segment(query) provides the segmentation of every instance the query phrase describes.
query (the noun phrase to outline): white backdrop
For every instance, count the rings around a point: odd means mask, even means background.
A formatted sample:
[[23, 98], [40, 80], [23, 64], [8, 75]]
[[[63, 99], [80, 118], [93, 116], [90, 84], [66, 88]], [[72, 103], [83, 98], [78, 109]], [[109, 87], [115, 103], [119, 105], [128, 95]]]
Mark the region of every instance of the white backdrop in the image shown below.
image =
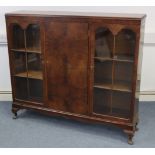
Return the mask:
[[102, 7], [88, 7], [85, 6], [81, 7], [0, 7], [0, 92], [9, 91], [11, 91], [10, 81], [9, 77], [9, 73], [8, 56], [7, 52], [6, 35], [5, 22], [4, 13], [19, 10], [40, 10], [63, 11], [67, 11], [86, 12], [100, 12], [121, 13], [140, 13], [147, 14], [146, 25], [145, 32], [144, 47], [143, 54], [142, 73], [141, 88], [141, 92], [151, 94], [155, 94], [155, 7], [109, 7], [104, 6]]

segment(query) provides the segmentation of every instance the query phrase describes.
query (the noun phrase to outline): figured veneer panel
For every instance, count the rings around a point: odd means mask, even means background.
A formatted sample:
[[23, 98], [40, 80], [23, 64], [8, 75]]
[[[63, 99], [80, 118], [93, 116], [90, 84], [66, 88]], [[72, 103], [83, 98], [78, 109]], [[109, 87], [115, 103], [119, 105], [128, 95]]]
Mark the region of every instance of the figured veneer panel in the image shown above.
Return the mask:
[[47, 68], [48, 76], [47, 78], [49, 86], [48, 89], [48, 96], [49, 106], [54, 109], [59, 109], [65, 111], [76, 113], [87, 113], [87, 80], [88, 46], [88, 23], [65, 22], [61, 23], [62, 22], [50, 22], [48, 26], [50, 28], [46, 32], [47, 41], [46, 46], [49, 49], [46, 49], [48, 62]]

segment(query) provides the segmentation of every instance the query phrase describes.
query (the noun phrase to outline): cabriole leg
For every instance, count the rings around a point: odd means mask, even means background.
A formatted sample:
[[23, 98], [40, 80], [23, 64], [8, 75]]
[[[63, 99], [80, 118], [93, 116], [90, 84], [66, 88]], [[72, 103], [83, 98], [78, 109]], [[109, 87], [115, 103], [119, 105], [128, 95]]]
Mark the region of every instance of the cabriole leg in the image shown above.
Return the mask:
[[13, 119], [17, 119], [17, 113], [19, 109], [14, 107], [12, 107]]
[[133, 145], [134, 144], [133, 141], [133, 135], [129, 134], [128, 135], [128, 144]]
[[138, 123], [136, 123], [135, 127], [135, 131], [138, 131], [140, 129], [136, 126], [138, 126]]
[[123, 131], [127, 134], [128, 138], [128, 144], [133, 145], [134, 144], [133, 140], [134, 134], [134, 129], [132, 130], [125, 130]]
[[14, 115], [13, 114], [13, 119], [17, 119], [17, 112], [13, 113]]

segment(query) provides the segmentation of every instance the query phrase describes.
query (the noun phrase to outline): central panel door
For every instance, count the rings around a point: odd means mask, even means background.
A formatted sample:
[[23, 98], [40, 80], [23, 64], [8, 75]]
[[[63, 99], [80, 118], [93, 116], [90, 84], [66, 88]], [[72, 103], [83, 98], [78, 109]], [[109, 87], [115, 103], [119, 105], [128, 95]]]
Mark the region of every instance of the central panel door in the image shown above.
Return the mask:
[[48, 104], [50, 108], [57, 110], [74, 113], [81, 114], [86, 114], [88, 109], [87, 98], [87, 76], [88, 54], [88, 24], [86, 23], [70, 22], [66, 22], [54, 21], [47, 24], [46, 37], [47, 38], [46, 42], [47, 64], [48, 97]]

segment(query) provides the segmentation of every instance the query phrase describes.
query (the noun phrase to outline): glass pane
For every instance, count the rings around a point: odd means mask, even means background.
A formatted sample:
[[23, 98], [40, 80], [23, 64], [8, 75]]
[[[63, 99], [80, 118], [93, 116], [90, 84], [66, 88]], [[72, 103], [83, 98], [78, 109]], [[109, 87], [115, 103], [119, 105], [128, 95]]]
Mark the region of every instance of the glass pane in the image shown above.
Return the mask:
[[102, 88], [111, 89], [112, 83], [112, 61], [104, 61], [106, 62], [95, 61], [94, 72], [94, 87], [98, 88]]
[[25, 46], [24, 35], [24, 30], [22, 30], [22, 29], [19, 25], [15, 25], [13, 26], [12, 35], [12, 43], [13, 41], [12, 46], [11, 48], [14, 49], [18, 49], [16, 50], [20, 49], [21, 51], [25, 50]]
[[118, 59], [122, 59], [133, 60], [135, 50], [136, 40], [136, 35], [132, 30], [126, 29], [124, 29], [118, 33], [115, 38], [116, 38], [115, 49], [115, 54], [114, 58]]
[[27, 52], [31, 52], [40, 53], [41, 51], [40, 36], [40, 29], [39, 25], [34, 24], [30, 24], [32, 25], [29, 25], [26, 31], [26, 44]]
[[22, 30], [19, 25], [14, 25], [13, 28], [13, 41], [12, 46], [13, 44], [12, 53], [14, 61], [14, 81], [16, 90], [15, 91], [16, 98], [19, 99], [33, 101], [43, 101], [43, 82], [42, 63], [41, 54], [40, 45], [41, 47], [40, 40], [40, 32], [39, 25], [30, 24], [26, 30]]
[[41, 47], [40, 34], [40, 29], [39, 25], [33, 24], [30, 24], [26, 30], [26, 44], [27, 60], [28, 82], [28, 94], [29, 100], [36, 101], [43, 101], [43, 80], [42, 63]]
[[26, 100], [28, 99], [27, 88], [27, 78], [16, 77], [14, 78], [15, 88], [15, 94], [17, 99]]
[[96, 42], [95, 57], [99, 57], [110, 58], [112, 55], [114, 38], [112, 34], [109, 30], [109, 29], [102, 27], [100, 29], [99, 27], [96, 31], [96, 33], [95, 38]]
[[40, 54], [34, 53], [28, 53], [28, 77], [30, 78], [39, 79], [43, 79], [42, 71], [41, 56]]
[[27, 77], [26, 62], [26, 54], [25, 53], [17, 52], [13, 52], [14, 60], [14, 72], [15, 76], [23, 77]]
[[43, 99], [43, 81], [42, 80], [34, 79], [30, 79], [29, 77], [28, 81], [29, 93], [29, 100], [38, 101], [42, 101]]
[[110, 91], [102, 89], [94, 88], [94, 99], [93, 110], [95, 113], [102, 114], [109, 114], [110, 112], [111, 95]]
[[125, 62], [127, 63], [121, 62], [115, 62], [114, 65], [114, 77], [113, 86], [113, 90], [118, 90], [122, 91], [131, 92], [132, 80], [133, 64], [134, 63], [129, 63]]
[[111, 115], [125, 118], [129, 118], [130, 111], [131, 97], [131, 93], [117, 91], [113, 91], [112, 96], [112, 108]]

